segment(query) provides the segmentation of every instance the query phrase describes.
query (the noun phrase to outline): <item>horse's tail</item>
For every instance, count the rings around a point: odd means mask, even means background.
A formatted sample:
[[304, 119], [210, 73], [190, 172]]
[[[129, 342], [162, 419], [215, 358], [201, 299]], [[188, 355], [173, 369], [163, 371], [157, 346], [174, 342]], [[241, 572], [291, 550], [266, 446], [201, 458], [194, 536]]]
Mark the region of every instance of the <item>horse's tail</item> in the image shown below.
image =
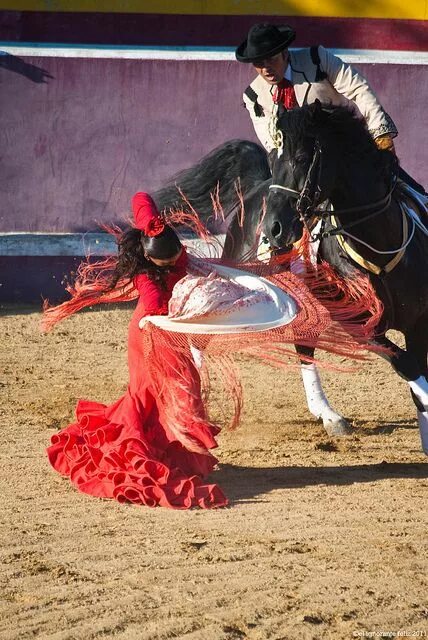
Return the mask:
[[271, 175], [266, 152], [260, 145], [244, 140], [232, 140], [221, 145], [202, 158], [197, 164], [180, 172], [168, 180], [165, 186], [152, 194], [160, 211], [179, 210], [190, 212], [192, 208], [204, 223], [209, 224], [212, 219], [216, 217], [216, 207], [219, 203], [225, 218], [239, 204], [239, 194], [244, 195], [258, 183], [267, 180]]

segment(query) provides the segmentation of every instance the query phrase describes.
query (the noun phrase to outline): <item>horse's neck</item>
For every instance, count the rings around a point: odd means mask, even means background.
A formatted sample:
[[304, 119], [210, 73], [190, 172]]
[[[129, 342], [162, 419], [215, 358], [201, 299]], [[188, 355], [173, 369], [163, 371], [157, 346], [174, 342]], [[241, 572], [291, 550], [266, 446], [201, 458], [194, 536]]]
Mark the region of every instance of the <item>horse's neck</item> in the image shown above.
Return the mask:
[[384, 179], [379, 179], [378, 172], [366, 166], [359, 166], [351, 176], [338, 181], [338, 188], [332, 193], [331, 200], [334, 209], [337, 213], [336, 218], [338, 225], [345, 229], [346, 240], [363, 256], [372, 259], [376, 256], [377, 263], [382, 264], [389, 259], [381, 254], [376, 254], [355, 239], [355, 237], [380, 251], [399, 247], [402, 241], [403, 229], [402, 216], [400, 206], [396, 200], [388, 198], [393, 184], [387, 185]]
[[371, 164], [367, 164], [356, 161], [354, 167], [350, 170], [342, 171], [342, 175], [336, 181], [336, 185], [331, 196], [331, 200], [335, 209], [347, 209], [367, 205], [381, 200], [386, 194], [389, 187], [384, 180], [378, 178], [378, 172]]

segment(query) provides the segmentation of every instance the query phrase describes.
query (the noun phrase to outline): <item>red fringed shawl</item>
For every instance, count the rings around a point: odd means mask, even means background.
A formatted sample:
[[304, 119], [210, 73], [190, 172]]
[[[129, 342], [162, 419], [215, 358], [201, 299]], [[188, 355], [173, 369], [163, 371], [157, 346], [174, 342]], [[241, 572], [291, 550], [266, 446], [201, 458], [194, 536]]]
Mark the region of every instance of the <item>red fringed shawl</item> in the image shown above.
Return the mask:
[[[263, 332], [221, 335], [193, 335], [164, 332], [148, 322], [142, 331], [137, 325], [144, 313], [144, 300], [140, 299], [130, 324], [128, 349], [130, 382], [126, 394], [111, 406], [80, 400], [76, 413], [76, 422], [54, 435], [48, 453], [51, 464], [62, 474], [68, 476], [79, 490], [92, 495], [152, 506], [158, 505], [179, 508], [225, 506], [227, 500], [219, 487], [204, 480], [218, 460], [209, 452], [216, 444], [215, 437], [219, 429], [209, 421], [205, 402], [210, 384], [209, 372], [214, 371], [221, 378], [233, 404], [232, 426], [238, 425], [242, 402], [242, 391], [233, 360], [234, 353], [246, 353], [278, 366], [287, 366], [291, 361], [296, 364], [295, 344], [311, 346], [352, 358], [364, 358], [369, 350], [376, 350], [367, 342], [374, 336], [383, 309], [366, 276], [361, 275], [346, 281], [338, 278], [332, 267], [324, 262], [314, 269], [308, 257], [307, 244], [303, 243], [285, 258], [271, 260], [269, 264], [254, 262], [230, 265], [266, 278], [292, 296], [298, 304], [298, 314], [289, 325]], [[44, 306], [43, 329], [47, 332], [58, 322], [81, 309], [95, 304], [128, 301], [139, 297], [133, 282], [122, 281], [111, 291], [108, 286], [117, 258], [112, 256], [95, 263], [85, 262], [80, 265], [74, 284], [67, 288], [71, 299], [56, 307]], [[198, 371], [191, 356], [190, 345], [200, 350], [205, 358], [202, 370]], [[288, 270], [291, 260], [304, 260], [305, 271], [297, 276]], [[194, 216], [186, 214], [186, 222], [197, 227], [200, 235], [207, 238], [206, 232]], [[171, 218], [182, 223], [185, 217], [171, 211]], [[197, 266], [198, 259], [190, 259], [190, 268]]]

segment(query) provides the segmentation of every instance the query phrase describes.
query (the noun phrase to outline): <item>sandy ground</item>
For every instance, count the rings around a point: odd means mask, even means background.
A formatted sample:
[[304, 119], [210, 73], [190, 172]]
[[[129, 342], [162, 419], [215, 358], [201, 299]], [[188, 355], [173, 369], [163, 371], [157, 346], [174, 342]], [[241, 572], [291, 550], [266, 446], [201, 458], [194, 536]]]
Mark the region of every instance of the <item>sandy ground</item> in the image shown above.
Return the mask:
[[49, 336], [38, 333], [39, 314], [36, 308], [3, 308], [0, 319], [2, 340], [1, 369], [1, 486], [2, 503], [0, 533], [2, 569], [1, 576], [0, 638], [85, 639], [105, 638], [157, 640], [177, 637], [189, 640], [254, 639], [297, 639], [371, 637], [401, 631], [414, 638], [428, 634], [427, 484], [428, 467], [421, 451], [414, 409], [405, 384], [379, 359], [373, 359], [354, 374], [325, 373], [323, 377], [332, 403], [349, 417], [356, 428], [354, 436], [331, 440], [306, 411], [298, 372], [276, 372], [261, 364], [241, 362], [246, 392], [245, 412], [239, 431], [221, 433], [218, 455], [222, 463], [213, 476], [230, 498], [230, 507], [222, 510], [185, 512], [126, 506], [81, 495], [49, 467], [44, 451], [52, 434], [72, 420], [75, 403], [80, 396], [110, 403], [122, 394], [127, 380], [125, 344], [129, 309], [83, 313], [63, 323]]

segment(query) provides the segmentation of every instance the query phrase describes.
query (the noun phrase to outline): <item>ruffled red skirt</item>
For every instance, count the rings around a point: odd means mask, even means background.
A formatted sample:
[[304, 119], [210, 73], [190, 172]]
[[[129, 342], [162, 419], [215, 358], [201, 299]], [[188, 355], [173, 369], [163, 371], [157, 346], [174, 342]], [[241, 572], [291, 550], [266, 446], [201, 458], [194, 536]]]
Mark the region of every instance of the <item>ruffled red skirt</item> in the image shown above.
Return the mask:
[[[160, 506], [178, 509], [223, 507], [228, 501], [217, 484], [206, 483], [205, 479], [218, 461], [208, 450], [217, 446], [214, 436], [220, 431], [217, 427], [197, 416], [192, 420], [187, 418], [186, 433], [197, 446], [200, 452], [191, 451], [176, 439], [166, 423], [164, 414], [160, 410], [148, 376], [144, 374], [141, 345], [141, 332], [136, 324], [141, 316], [137, 308], [130, 328], [129, 347], [130, 384], [125, 395], [112, 405], [108, 406], [96, 402], [79, 401], [76, 411], [77, 421], [51, 437], [51, 445], [47, 450], [49, 461], [56, 471], [69, 478], [79, 491], [101, 498], [112, 498], [119, 501], [149, 506]], [[185, 389], [181, 378], [178, 392], [190, 398], [190, 405], [195, 412], [195, 389]], [[191, 371], [192, 377], [186, 376], [187, 383], [199, 388], [195, 372]], [[171, 353], [171, 366], [177, 371], [176, 361]], [[165, 350], [162, 355], [164, 361], [169, 357]]]

